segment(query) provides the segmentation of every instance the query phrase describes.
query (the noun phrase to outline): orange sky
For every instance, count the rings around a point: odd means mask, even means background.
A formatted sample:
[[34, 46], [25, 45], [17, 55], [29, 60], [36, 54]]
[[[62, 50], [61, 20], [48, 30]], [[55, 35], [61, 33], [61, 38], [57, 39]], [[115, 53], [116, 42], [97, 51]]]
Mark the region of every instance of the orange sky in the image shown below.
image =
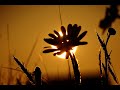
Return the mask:
[[[13, 56], [13, 53], [17, 58], [21, 60], [21, 62], [26, 62], [37, 36], [39, 35], [39, 39], [32, 55], [29, 63], [28, 68], [31, 72], [35, 67], [35, 65], [40, 66], [41, 69], [44, 77], [46, 74], [46, 68], [50, 80], [52, 80], [52, 78], [57, 79], [64, 79], [69, 76], [68, 75], [68, 60], [59, 58], [52, 55], [52, 53], [46, 54], [42, 53], [43, 49], [44, 46], [48, 46], [48, 44], [42, 39], [49, 37], [47, 33], [53, 33], [53, 29], [59, 31], [61, 26], [58, 5], [18, 5], [20, 6], [14, 5], [1, 5], [0, 8], [0, 48], [1, 46], [0, 53], [0, 65], [7, 67], [8, 59], [8, 52], [7, 31], [7, 24], [9, 24], [10, 47], [10, 52]], [[78, 59], [79, 63], [80, 70], [83, 76], [86, 74], [91, 73], [99, 73], [98, 56], [98, 52], [100, 45], [96, 35], [95, 30], [101, 35], [101, 31], [102, 31], [98, 26], [100, 20], [104, 18], [106, 7], [109, 7], [109, 5], [61, 5], [60, 10], [61, 8], [62, 21], [64, 26], [67, 27], [68, 24], [77, 24], [81, 26], [82, 26], [82, 28], [81, 32], [86, 31], [87, 29], [88, 32], [86, 36], [82, 39], [88, 42], [88, 44], [83, 46], [79, 46], [75, 54], [77, 59]], [[112, 62], [117, 75], [120, 82], [120, 69], [119, 71], [120, 65], [119, 57], [120, 49], [119, 51], [120, 41], [120, 24], [119, 26], [120, 20], [118, 19], [117, 18], [115, 22], [114, 22], [112, 27], [116, 29], [117, 33], [116, 35], [111, 37], [109, 42], [108, 45], [108, 51], [112, 50], [111, 58], [111, 62]], [[11, 67], [17, 67], [16, 62], [12, 61], [13, 66]], [[106, 37], [106, 32], [102, 37], [105, 39]], [[72, 64], [71, 67], [71, 73], [73, 73], [72, 70]]]

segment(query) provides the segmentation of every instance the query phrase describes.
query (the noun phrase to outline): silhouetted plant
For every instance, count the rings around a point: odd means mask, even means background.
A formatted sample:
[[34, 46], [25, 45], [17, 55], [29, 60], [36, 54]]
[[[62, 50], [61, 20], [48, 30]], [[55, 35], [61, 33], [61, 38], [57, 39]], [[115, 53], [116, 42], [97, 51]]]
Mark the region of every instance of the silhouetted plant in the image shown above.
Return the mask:
[[99, 27], [103, 29], [103, 35], [104, 33], [105, 32], [107, 28], [111, 27], [112, 23], [118, 18], [120, 18], [120, 15], [118, 13], [118, 5], [111, 5], [110, 7], [106, 9], [106, 11], [104, 19], [101, 20], [99, 24]]
[[109, 54], [107, 48], [107, 44], [111, 35], [115, 35], [116, 33], [115, 29], [111, 28], [109, 28], [108, 31], [107, 38], [106, 42], [103, 41], [98, 34], [97, 32], [97, 36], [103, 50], [104, 50], [105, 60], [105, 64], [102, 62], [101, 57], [101, 50], [100, 48], [99, 55], [99, 63], [100, 69], [100, 73], [101, 79], [103, 77], [103, 73], [102, 68], [102, 66], [105, 73], [105, 82], [106, 84], [104, 85], [108, 85], [108, 78], [109, 80], [108, 75], [108, 70], [110, 72], [113, 78], [118, 85], [118, 81], [115, 73], [111, 62], [110, 60], [111, 58], [110, 57], [111, 51]]
[[36, 67], [34, 72], [33, 72], [35, 75], [35, 82], [37, 86], [38, 86], [42, 85], [41, 81], [42, 83], [41, 76], [41, 71], [39, 67]]
[[13, 55], [15, 62], [16, 60], [16, 62], [20, 67], [22, 70], [26, 75], [30, 81], [34, 84], [35, 84], [35, 80], [34, 82], [33, 78], [26, 68], [25, 69], [24, 65], [22, 65], [20, 61], [15, 57]]
[[75, 77], [75, 81], [78, 86], [80, 83], [80, 76], [81, 78], [80, 73], [78, 68], [78, 64], [75, 57], [74, 52], [73, 54], [70, 50], [74, 49], [73, 48], [73, 47], [81, 45], [85, 45], [88, 43], [84, 41], [79, 41], [86, 35], [87, 31], [85, 31], [79, 35], [79, 33], [81, 30], [81, 26], [77, 26], [77, 24], [74, 24], [72, 27], [72, 24], [69, 24], [67, 28], [67, 31], [64, 26], [61, 26], [61, 30], [63, 35], [62, 37], [55, 29], [54, 31], [55, 35], [50, 33], [48, 35], [52, 38], [45, 38], [44, 41], [48, 43], [57, 47], [56, 49], [55, 49], [51, 47], [43, 47], [45, 48], [49, 48], [45, 50], [44, 49], [43, 53], [47, 53], [54, 52], [53, 54], [54, 56], [56, 55], [60, 55], [64, 52], [66, 52], [66, 59], [70, 58], [68, 57], [70, 56], [72, 63]]

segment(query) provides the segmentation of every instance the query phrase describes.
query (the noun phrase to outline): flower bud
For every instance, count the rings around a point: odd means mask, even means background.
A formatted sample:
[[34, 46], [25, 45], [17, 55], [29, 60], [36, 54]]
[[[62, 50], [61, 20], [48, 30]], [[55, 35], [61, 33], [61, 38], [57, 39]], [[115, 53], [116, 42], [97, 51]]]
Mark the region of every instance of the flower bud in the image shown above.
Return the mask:
[[115, 29], [111, 28], [109, 28], [108, 31], [110, 35], [115, 35], [116, 33]]

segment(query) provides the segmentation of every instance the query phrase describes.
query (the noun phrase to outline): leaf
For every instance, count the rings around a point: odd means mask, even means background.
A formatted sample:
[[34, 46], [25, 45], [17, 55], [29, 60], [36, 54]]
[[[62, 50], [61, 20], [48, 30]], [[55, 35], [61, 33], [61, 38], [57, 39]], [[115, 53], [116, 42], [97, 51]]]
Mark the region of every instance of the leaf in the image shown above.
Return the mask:
[[102, 65], [104, 69], [105, 72], [106, 68], [102, 62]]
[[52, 45], [57, 45], [58, 44], [58, 40], [53, 39], [49, 38], [45, 38], [44, 41]]
[[101, 63], [102, 65], [101, 58], [101, 49], [99, 52], [99, 60], [100, 72], [101, 76], [102, 74], [102, 70]]
[[108, 61], [110, 65], [112, 64], [110, 60], [110, 57], [112, 50], [111, 50], [108, 56], [109, 56], [109, 60]]
[[101, 49], [99, 52], [99, 60], [101, 63]]
[[20, 67], [29, 79], [31, 81], [34, 83], [35, 83], [34, 80], [33, 80], [31, 75], [26, 68], [22, 65], [18, 59], [13, 56], [15, 61], [16, 61], [16, 62]]
[[101, 44], [101, 45], [103, 49], [107, 47], [106, 46], [104, 42], [103, 43], [99, 35], [98, 34], [97, 32], [98, 39]]
[[43, 51], [43, 53], [47, 53], [56, 51], [57, 50], [59, 49], [47, 49]]
[[48, 33], [49, 36], [55, 39], [57, 38], [55, 35], [50, 33], [49, 35]]
[[108, 69], [113, 77], [113, 78], [118, 85], [118, 81], [116, 76], [108, 64]]
[[86, 35], [87, 31], [84, 31], [83, 33], [78, 36], [77, 40], [79, 41], [80, 40]]

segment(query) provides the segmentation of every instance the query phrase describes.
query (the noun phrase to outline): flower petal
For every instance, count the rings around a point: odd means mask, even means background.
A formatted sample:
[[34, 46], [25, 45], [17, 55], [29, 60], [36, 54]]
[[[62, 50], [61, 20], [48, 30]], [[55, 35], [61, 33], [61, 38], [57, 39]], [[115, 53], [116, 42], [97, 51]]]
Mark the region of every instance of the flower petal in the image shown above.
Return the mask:
[[84, 31], [82, 34], [81, 33], [77, 39], [79, 41], [80, 40], [86, 35], [87, 31]]
[[45, 39], [44, 40], [44, 41], [50, 44], [54, 45], [58, 45], [58, 40], [49, 38]]
[[72, 33], [72, 24], [69, 24], [67, 28], [68, 36], [70, 37]]
[[60, 35], [55, 29], [54, 32], [59, 38], [60, 36]]
[[49, 33], [48, 35], [53, 38], [56, 39], [57, 37], [53, 34]]
[[76, 36], [78, 36], [78, 34], [79, 34], [81, 30], [81, 26], [80, 26], [78, 27], [77, 28], [77, 35]]
[[57, 50], [59, 49], [47, 49], [43, 51], [43, 53], [47, 53], [56, 51]]
[[65, 52], [62, 50], [59, 51], [61, 52], [57, 52], [53, 54], [54, 56], [56, 55], [60, 55]]
[[76, 46], [81, 45], [85, 45], [89, 43], [84, 41], [82, 42], [77, 42], [72, 45]]
[[72, 37], [75, 39], [76, 39], [80, 31], [81, 27], [82, 26], [77, 27], [77, 24], [74, 24], [73, 27]]
[[43, 48], [52, 48], [50, 46], [46, 46]]
[[64, 26], [61, 26], [61, 29], [63, 36], [66, 36], [66, 30]]

